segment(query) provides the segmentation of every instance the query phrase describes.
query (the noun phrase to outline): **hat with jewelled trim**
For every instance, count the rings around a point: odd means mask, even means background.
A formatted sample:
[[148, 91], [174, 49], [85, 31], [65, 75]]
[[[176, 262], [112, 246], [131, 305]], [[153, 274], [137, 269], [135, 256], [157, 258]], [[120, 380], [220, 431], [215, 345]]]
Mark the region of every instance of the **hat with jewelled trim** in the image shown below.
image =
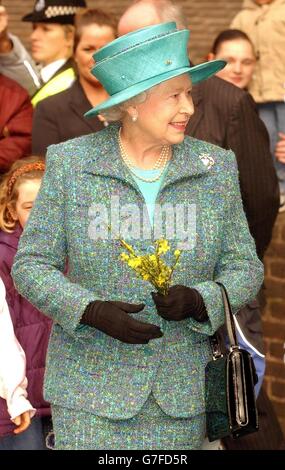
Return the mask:
[[23, 21], [36, 23], [39, 22], [53, 23], [64, 24], [74, 24], [74, 15], [82, 8], [86, 8], [86, 0], [36, 0], [33, 11], [22, 18]]
[[220, 70], [227, 64], [224, 60], [215, 60], [199, 64], [195, 66], [190, 66], [187, 48], [190, 33], [188, 29], [178, 30], [175, 22], [169, 22], [143, 28], [120, 37], [97, 51], [93, 56], [95, 63], [91, 72], [101, 83], [110, 96], [107, 100], [101, 103], [86, 113], [85, 116], [90, 117], [98, 114], [111, 107], [121, 103], [160, 83], [188, 72], [193, 84], [206, 79]]

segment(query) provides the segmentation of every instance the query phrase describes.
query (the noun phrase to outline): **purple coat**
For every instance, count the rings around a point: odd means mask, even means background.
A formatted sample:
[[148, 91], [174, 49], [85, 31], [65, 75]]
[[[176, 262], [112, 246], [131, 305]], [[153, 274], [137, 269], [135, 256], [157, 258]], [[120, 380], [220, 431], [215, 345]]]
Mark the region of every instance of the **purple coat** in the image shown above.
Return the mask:
[[[0, 275], [5, 285], [6, 291], [6, 298], [14, 327], [16, 337], [25, 351], [26, 357], [28, 385], [28, 398], [31, 403], [37, 410], [37, 416], [47, 416], [51, 414], [49, 403], [44, 400], [43, 395], [43, 382], [45, 367], [45, 362], [46, 354], [52, 321], [39, 312], [35, 307], [19, 294], [15, 288], [11, 275], [11, 270], [14, 258], [22, 231], [19, 226], [13, 233], [7, 233], [0, 230]], [[0, 398], [0, 436], [11, 433], [15, 427], [11, 421], [7, 410], [6, 401]]]

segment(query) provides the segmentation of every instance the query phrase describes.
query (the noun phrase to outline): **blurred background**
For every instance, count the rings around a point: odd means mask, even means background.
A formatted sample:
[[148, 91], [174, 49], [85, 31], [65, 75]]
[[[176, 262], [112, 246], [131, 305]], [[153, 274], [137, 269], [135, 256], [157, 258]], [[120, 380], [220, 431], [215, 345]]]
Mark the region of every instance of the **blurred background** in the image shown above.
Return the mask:
[[[191, 29], [190, 56], [194, 63], [202, 62], [206, 54], [208, 53], [214, 37], [222, 30], [227, 28], [231, 20], [240, 9], [242, 4], [242, 0], [177, 0], [177, 4], [181, 4], [188, 18], [189, 28]], [[30, 24], [21, 22], [21, 17], [32, 10], [35, 2], [34, 0], [2, 0], [2, 4], [6, 6], [10, 16], [9, 28], [11, 32], [20, 36], [27, 48], [29, 47], [28, 38], [31, 28]], [[122, 13], [131, 2], [128, 0], [88, 0], [88, 7], [97, 7], [107, 9], [118, 16]]]

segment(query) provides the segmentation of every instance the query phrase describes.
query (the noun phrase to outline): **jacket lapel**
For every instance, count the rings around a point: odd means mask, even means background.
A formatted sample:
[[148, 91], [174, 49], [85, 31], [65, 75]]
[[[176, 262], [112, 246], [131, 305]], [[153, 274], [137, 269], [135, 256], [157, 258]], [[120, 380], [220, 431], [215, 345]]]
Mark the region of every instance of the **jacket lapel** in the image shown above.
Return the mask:
[[197, 143], [194, 147], [194, 139], [188, 138], [186, 143], [185, 139], [181, 144], [173, 146], [173, 151], [172, 158], [169, 165], [168, 171], [163, 182], [161, 189], [162, 190], [168, 186], [175, 184], [180, 181], [186, 179], [195, 178], [203, 175], [209, 172], [215, 161], [208, 155], [202, 153], [197, 150]]
[[97, 118], [97, 117], [89, 119], [85, 119], [84, 115], [92, 106], [86, 97], [78, 80], [77, 79], [72, 88], [72, 93], [69, 105], [73, 113], [77, 115], [87, 128], [96, 133], [98, 130], [103, 128], [103, 124], [101, 126]]
[[[118, 136], [120, 125], [117, 123], [113, 123], [102, 131], [105, 133], [104, 146], [94, 142], [94, 148], [97, 147], [96, 158], [92, 154], [91, 158], [86, 160], [87, 166], [87, 173], [91, 173], [94, 175], [107, 177], [119, 180], [133, 187], [137, 190], [139, 190], [135, 182], [120, 156], [120, 151], [118, 141]], [[96, 140], [96, 133], [94, 137]]]

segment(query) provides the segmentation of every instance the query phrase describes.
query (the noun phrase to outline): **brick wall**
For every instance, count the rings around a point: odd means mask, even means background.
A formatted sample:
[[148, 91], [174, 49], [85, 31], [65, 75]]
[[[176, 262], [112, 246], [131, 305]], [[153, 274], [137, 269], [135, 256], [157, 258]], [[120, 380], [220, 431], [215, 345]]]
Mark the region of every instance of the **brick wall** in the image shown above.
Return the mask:
[[267, 390], [277, 413], [285, 436], [285, 367], [284, 362], [285, 348], [285, 213], [281, 213], [278, 218], [274, 228], [273, 237], [265, 258], [267, 297], [267, 305], [264, 312], [263, 321], [267, 360], [266, 381]]
[[[182, 5], [187, 16], [191, 32], [191, 58], [193, 62], [197, 62], [202, 61], [204, 56], [209, 52], [209, 48], [216, 34], [227, 27], [233, 17], [239, 10], [243, 0], [177, 0], [177, 3]], [[2, 0], [2, 4], [6, 6], [10, 14], [10, 23], [11, 31], [19, 35], [23, 40], [28, 48], [28, 39], [31, 28], [30, 24], [20, 22], [20, 17], [31, 11], [36, 0]], [[94, 6], [107, 9], [115, 14], [119, 16], [131, 2], [130, 0], [86, 0], [90, 7]]]
[[[273, 401], [285, 434], [285, 368], [284, 364], [285, 320], [285, 214], [280, 214], [277, 221], [272, 242], [266, 257], [266, 279], [268, 302], [264, 315], [264, 328], [267, 356], [267, 364], [266, 384], [269, 395]], [[183, 6], [186, 13], [191, 31], [191, 57], [194, 62], [200, 62], [208, 51], [213, 39], [218, 32], [228, 27], [229, 23], [241, 6], [243, 0], [176, 0]], [[28, 38], [31, 26], [20, 21], [21, 16], [32, 10], [34, 0], [3, 0], [10, 14], [10, 27], [12, 31], [20, 36], [28, 47]], [[131, 2], [127, 0], [88, 0], [89, 7], [94, 6], [105, 8], [119, 16], [122, 12]]]

